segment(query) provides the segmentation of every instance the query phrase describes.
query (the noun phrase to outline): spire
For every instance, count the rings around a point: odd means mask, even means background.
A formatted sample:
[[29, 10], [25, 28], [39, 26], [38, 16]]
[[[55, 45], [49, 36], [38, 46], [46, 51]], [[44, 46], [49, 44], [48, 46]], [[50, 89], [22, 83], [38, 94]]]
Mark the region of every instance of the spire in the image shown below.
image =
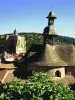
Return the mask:
[[56, 30], [54, 26], [54, 20], [58, 17], [56, 17], [54, 12], [52, 11], [51, 11], [46, 18], [48, 19], [48, 26], [44, 28], [44, 33], [43, 31], [44, 39], [44, 44], [47, 44], [45, 43], [50, 44], [55, 44], [55, 38], [57, 35], [56, 34]]
[[18, 34], [17, 33], [16, 28], [14, 31], [14, 35]]
[[46, 18], [51, 19], [56, 19], [58, 17], [56, 17], [54, 12], [52, 10]]

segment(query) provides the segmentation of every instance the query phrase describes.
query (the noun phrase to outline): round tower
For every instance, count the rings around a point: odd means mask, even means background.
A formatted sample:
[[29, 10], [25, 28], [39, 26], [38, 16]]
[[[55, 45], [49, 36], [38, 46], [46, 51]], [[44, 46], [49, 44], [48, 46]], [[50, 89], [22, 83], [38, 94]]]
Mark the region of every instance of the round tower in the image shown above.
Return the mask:
[[54, 12], [52, 10], [46, 18], [48, 19], [48, 26], [44, 28], [43, 37], [44, 35], [44, 44], [55, 44], [55, 37], [57, 36], [55, 27], [54, 26], [54, 20], [58, 17], [56, 17]]

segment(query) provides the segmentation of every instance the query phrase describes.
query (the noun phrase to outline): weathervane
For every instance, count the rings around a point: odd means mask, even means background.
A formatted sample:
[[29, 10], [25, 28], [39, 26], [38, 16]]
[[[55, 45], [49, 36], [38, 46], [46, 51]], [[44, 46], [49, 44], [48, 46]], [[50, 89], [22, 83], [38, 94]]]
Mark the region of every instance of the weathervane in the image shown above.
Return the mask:
[[52, 12], [54, 7], [52, 4]]

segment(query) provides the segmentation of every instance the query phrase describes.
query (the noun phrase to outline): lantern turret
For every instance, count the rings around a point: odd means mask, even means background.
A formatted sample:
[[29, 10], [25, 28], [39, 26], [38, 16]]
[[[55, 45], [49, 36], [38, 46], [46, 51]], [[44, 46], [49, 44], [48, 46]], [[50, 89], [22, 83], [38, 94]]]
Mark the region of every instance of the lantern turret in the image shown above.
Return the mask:
[[48, 26], [46, 27], [45, 28], [43, 33], [44, 37], [44, 44], [48, 43], [49, 44], [55, 44], [55, 38], [57, 35], [56, 34], [56, 30], [54, 26], [54, 20], [58, 17], [56, 17], [54, 12], [52, 10], [46, 18], [48, 19]]
[[48, 20], [48, 27], [50, 25], [54, 25], [54, 19], [58, 18], [56, 17], [54, 12], [50, 12], [48, 16], [46, 17]]

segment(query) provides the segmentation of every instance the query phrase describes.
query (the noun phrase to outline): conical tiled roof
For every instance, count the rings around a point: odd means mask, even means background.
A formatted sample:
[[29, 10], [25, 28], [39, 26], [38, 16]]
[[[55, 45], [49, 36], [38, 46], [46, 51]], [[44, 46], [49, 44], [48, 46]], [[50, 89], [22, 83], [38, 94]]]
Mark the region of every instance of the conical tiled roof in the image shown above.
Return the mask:
[[57, 34], [56, 30], [54, 26], [48, 26], [44, 28], [44, 30], [43, 34], [46, 35], [50, 35], [51, 36], [52, 35], [57, 36]]
[[66, 62], [67, 66], [75, 66], [75, 47], [72, 45], [57, 45], [55, 48], [56, 53], [57, 53], [64, 62]]
[[54, 12], [52, 10], [46, 18], [52, 18], [56, 19], [58, 17], [56, 17]]
[[42, 55], [41, 53], [37, 61], [30, 64], [42, 66], [65, 66], [67, 64], [62, 60], [61, 59], [54, 50], [53, 48], [54, 47], [48, 44], [46, 44], [46, 45], [43, 52], [42, 51]]
[[75, 47], [72, 45], [57, 45], [51, 46], [53, 45], [46, 44], [46, 45], [43, 49], [43, 50], [39, 52], [35, 52], [34, 55], [32, 52], [32, 56], [31, 56], [27, 58], [28, 64], [29, 65], [45, 66], [57, 67], [58, 65], [58, 67], [61, 66], [75, 66]]
[[56, 34], [56, 30], [54, 26], [54, 19], [56, 19], [56, 18], [55, 14], [52, 10], [46, 18], [48, 18], [48, 26], [44, 28], [44, 33], [43, 31], [44, 34], [53, 35], [55, 36]]

